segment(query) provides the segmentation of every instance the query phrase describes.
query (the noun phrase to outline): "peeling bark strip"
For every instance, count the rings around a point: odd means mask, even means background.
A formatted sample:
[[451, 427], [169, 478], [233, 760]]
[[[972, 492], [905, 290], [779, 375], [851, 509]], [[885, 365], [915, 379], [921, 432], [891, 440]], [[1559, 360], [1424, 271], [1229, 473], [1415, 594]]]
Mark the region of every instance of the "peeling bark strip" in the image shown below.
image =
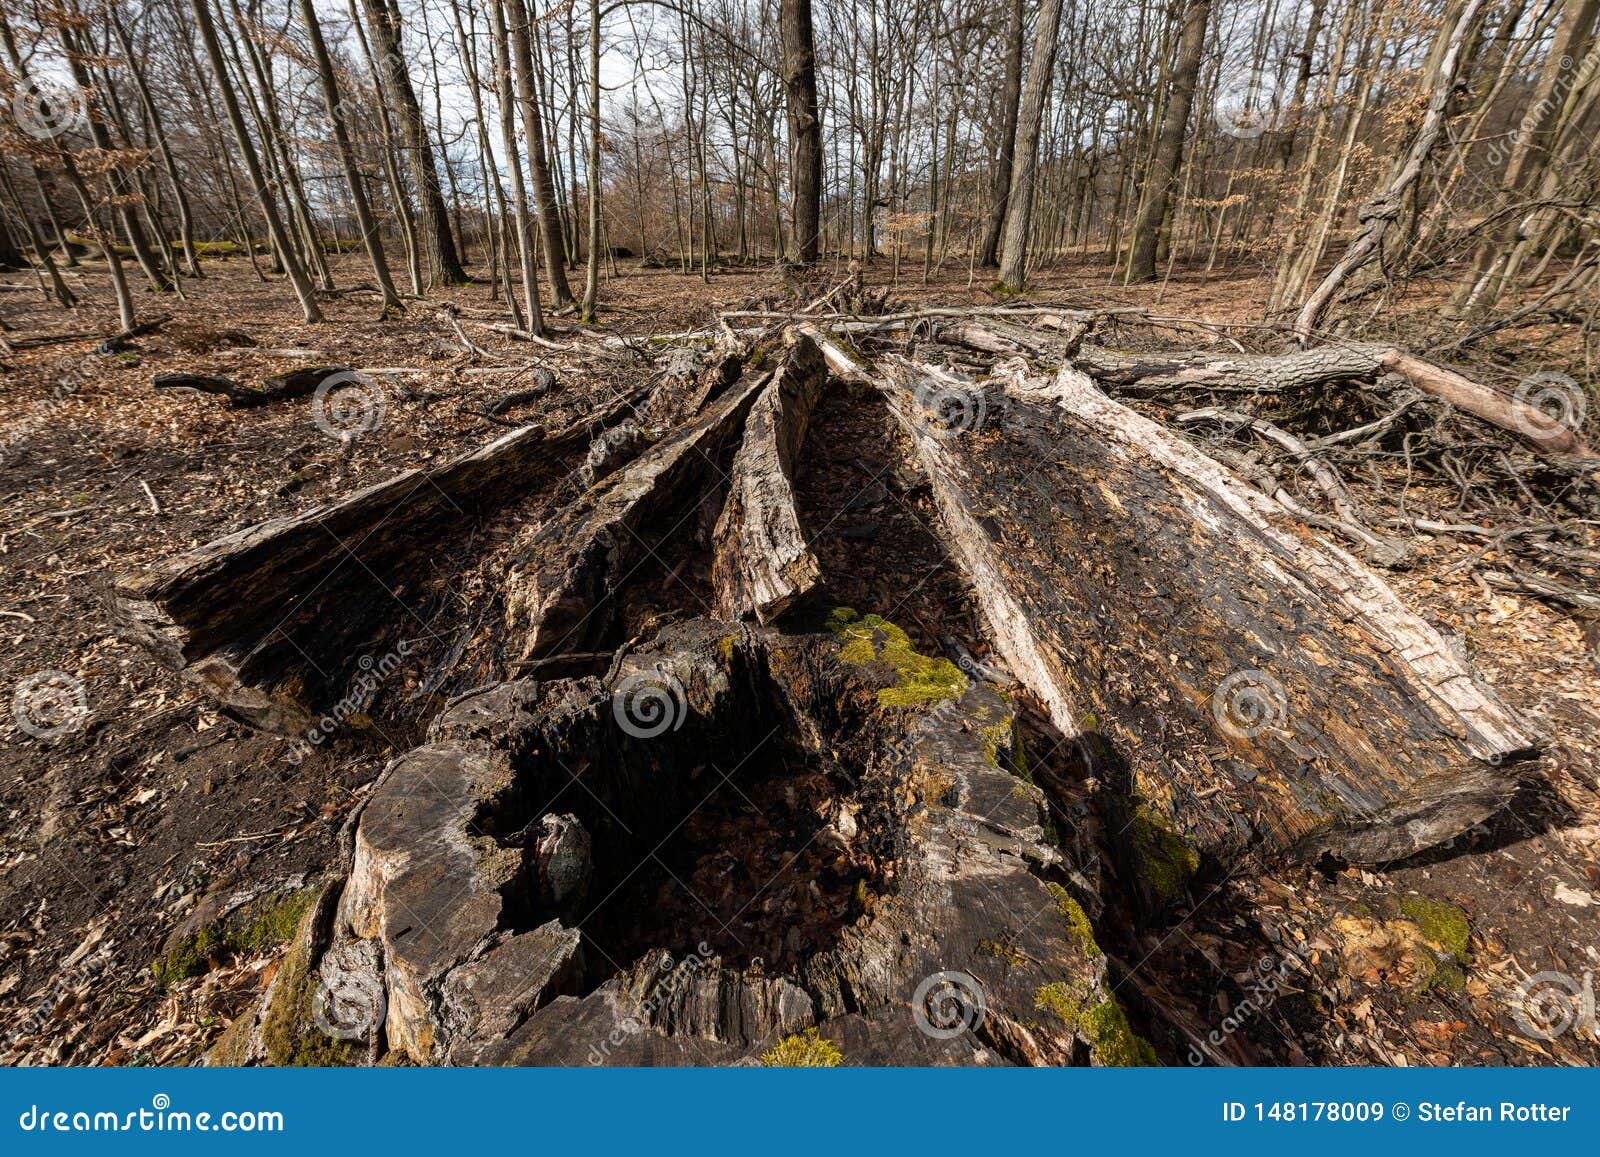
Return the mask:
[[1394, 859], [1450, 838], [1502, 806], [1515, 784], [1501, 760], [1531, 752], [1531, 741], [1492, 692], [1481, 686], [1432, 627], [1404, 608], [1393, 592], [1347, 553], [1294, 527], [1283, 510], [1172, 433], [1105, 397], [1069, 366], [1053, 381], [1014, 371], [980, 431], [937, 433], [917, 419], [914, 399], [922, 368], [903, 362], [891, 368], [888, 398], [933, 486], [944, 539], [972, 579], [998, 646], [1017, 676], [1045, 701], [1057, 726], [1071, 738], [1092, 732], [1109, 746], [1106, 776], [1126, 776], [1133, 825], [1174, 831], [1194, 851], [1228, 862], [1248, 850], [1309, 856], [1328, 849], [1359, 863]]
[[678, 510], [701, 498], [708, 482], [718, 481], [711, 456], [723, 439], [739, 428], [769, 375], [756, 374], [735, 381], [696, 421], [671, 433], [644, 454], [515, 545], [506, 581], [506, 626], [512, 637], [506, 651], [510, 660], [523, 662], [560, 652], [595, 650], [606, 638], [614, 616], [611, 596], [647, 552], [644, 536], [675, 528]]
[[800, 522], [793, 490], [794, 471], [808, 431], [810, 417], [828, 376], [821, 352], [810, 338], [798, 334], [785, 357], [784, 363], [754, 402], [732, 470], [729, 496], [715, 531], [715, 557], [712, 570], [719, 615], [736, 620], [753, 615], [763, 624], [769, 623], [815, 586], [821, 576], [818, 560], [808, 546]]
[[521, 496], [533, 479], [578, 465], [597, 425], [610, 426], [628, 414], [641, 395], [635, 392], [553, 435], [541, 427], [523, 427], [438, 467], [409, 470], [339, 501], [251, 526], [146, 569], [119, 576], [113, 590], [114, 613], [124, 632], [252, 724], [274, 730], [292, 730], [338, 699], [362, 647], [381, 637], [386, 625], [398, 622], [403, 633], [415, 635], [425, 630], [392, 592], [405, 575], [472, 518]]

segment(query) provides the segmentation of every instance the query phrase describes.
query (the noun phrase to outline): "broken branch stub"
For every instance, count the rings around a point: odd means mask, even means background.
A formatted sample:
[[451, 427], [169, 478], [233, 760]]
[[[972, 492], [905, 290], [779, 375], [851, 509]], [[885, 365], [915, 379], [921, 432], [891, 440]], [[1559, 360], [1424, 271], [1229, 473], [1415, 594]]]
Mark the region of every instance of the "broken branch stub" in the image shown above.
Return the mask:
[[771, 622], [817, 585], [821, 568], [801, 526], [793, 488], [795, 472], [812, 414], [826, 382], [827, 370], [817, 344], [804, 334], [796, 335], [778, 370], [756, 399], [746, 422], [743, 440], [734, 458], [728, 497], [714, 534], [715, 554], [712, 571], [718, 614], [735, 620], [753, 616], [764, 624]]
[[1384, 583], [1347, 553], [1293, 525], [1285, 511], [1174, 434], [1108, 398], [1070, 365], [1052, 380], [1013, 367], [1003, 372], [1004, 394], [989, 393], [985, 421], [963, 430], [940, 429], [923, 415], [917, 393], [931, 381], [949, 387], [928, 368], [900, 360], [887, 363], [886, 395], [933, 488], [941, 536], [975, 588], [997, 647], [1019, 679], [1044, 701], [1057, 727], [1104, 763], [1100, 771], [1127, 799], [1127, 832], [1160, 893], [1207, 857], [1228, 864], [1248, 852], [1310, 856], [1327, 850], [1361, 863], [1396, 859], [1454, 836], [1503, 805], [1516, 783], [1502, 762], [1531, 752], [1529, 736], [1432, 627], [1407, 609]]

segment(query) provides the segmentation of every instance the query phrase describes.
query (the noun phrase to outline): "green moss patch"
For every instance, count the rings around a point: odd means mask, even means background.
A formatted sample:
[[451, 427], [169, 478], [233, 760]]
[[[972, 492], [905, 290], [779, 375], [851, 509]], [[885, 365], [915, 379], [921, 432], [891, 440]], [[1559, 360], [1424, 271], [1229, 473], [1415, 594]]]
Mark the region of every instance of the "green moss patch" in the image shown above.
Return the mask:
[[1133, 1031], [1121, 1006], [1112, 996], [1091, 1007], [1083, 1013], [1081, 1025], [1085, 1033], [1090, 1039], [1095, 1061], [1104, 1066], [1117, 1067], [1158, 1066], [1160, 1063], [1151, 1044]]
[[262, 1022], [261, 1037], [269, 1063], [278, 1066], [318, 1067], [344, 1066], [353, 1063], [355, 1049], [351, 1043], [330, 1037], [317, 1028], [314, 1018], [316, 980], [309, 967], [309, 935], [297, 935], [276, 976], [270, 1006]]
[[1098, 955], [1102, 952], [1097, 943], [1092, 924], [1081, 906], [1060, 884], [1048, 883], [1047, 888], [1055, 902], [1057, 912], [1065, 921], [1072, 939], [1087, 953]]
[[1452, 956], [1457, 964], [1467, 964], [1469, 957], [1470, 923], [1464, 910], [1451, 903], [1417, 895], [1400, 898], [1399, 904], [1401, 915], [1415, 923], [1426, 940], [1439, 945]]
[[879, 705], [892, 708], [923, 706], [959, 696], [967, 690], [970, 681], [950, 660], [925, 656], [916, 651], [904, 630], [878, 615], [858, 616], [851, 608], [838, 608], [829, 615], [826, 626], [841, 640], [841, 660], [856, 665], [885, 664], [896, 677], [896, 685], [878, 690]]
[[803, 1034], [790, 1035], [761, 1057], [761, 1063], [768, 1067], [837, 1067], [843, 1062], [843, 1054], [833, 1042], [821, 1037], [817, 1028], [811, 1027]]
[[1200, 865], [1199, 855], [1146, 804], [1138, 803], [1130, 825], [1132, 845], [1139, 873], [1154, 895], [1165, 903], [1180, 897]]
[[1080, 1026], [1083, 1011], [1080, 1002], [1074, 998], [1068, 986], [1060, 982], [1054, 982], [1040, 987], [1035, 991], [1035, 1006], [1038, 1010], [1052, 1013], [1069, 1028], [1075, 1030]]
[[251, 910], [248, 905], [243, 912], [204, 926], [181, 940], [152, 962], [151, 968], [157, 982], [164, 988], [191, 977], [201, 975], [225, 960], [270, 949], [287, 941], [316, 897], [317, 888], [308, 888]]

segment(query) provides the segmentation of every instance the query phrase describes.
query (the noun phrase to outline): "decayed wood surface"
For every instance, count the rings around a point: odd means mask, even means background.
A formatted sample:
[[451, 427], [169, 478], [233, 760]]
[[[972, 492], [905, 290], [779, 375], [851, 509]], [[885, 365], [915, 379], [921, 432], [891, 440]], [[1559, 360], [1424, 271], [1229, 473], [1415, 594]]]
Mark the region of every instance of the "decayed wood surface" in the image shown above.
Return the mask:
[[1430, 626], [1405, 608], [1385, 584], [1345, 552], [1294, 527], [1281, 508], [1173, 434], [1110, 399], [1071, 366], [1052, 379], [1028, 374], [1019, 363], [1003, 371], [1004, 395], [989, 394], [981, 430], [948, 432], [926, 421], [917, 394], [927, 368], [902, 361], [886, 364], [888, 398], [932, 486], [945, 543], [972, 580], [997, 646], [1015, 674], [1045, 702], [1059, 730], [1103, 754], [1102, 775], [1128, 795], [1130, 829], [1170, 828], [1195, 850], [1227, 863], [1245, 852], [1314, 854], [1328, 849], [1360, 863], [1387, 860], [1433, 845], [1487, 816], [1508, 798], [1515, 780], [1501, 762], [1532, 749], [1527, 734]]
[[[787, 635], [745, 624], [698, 619], [670, 625], [601, 679], [516, 681], [488, 686], [458, 700], [431, 724], [428, 742], [397, 757], [381, 775], [352, 832], [353, 862], [308, 961], [325, 983], [363, 995], [384, 1018], [363, 1028], [372, 1054], [386, 1046], [420, 1064], [731, 1064], [760, 1055], [789, 1035], [817, 1026], [856, 1064], [1074, 1064], [1103, 1060], [1093, 1032], [1076, 1017], [1042, 1014], [1037, 996], [1047, 984], [1066, 1007], [1092, 1008], [1112, 998], [1105, 960], [1076, 901], [1050, 877], [1059, 853], [1045, 844], [1043, 793], [1006, 770], [1016, 739], [1012, 704], [980, 683], [939, 704], [883, 711], [877, 694], [896, 680], [890, 668], [850, 659], [833, 635]], [[854, 862], [870, 863], [880, 839], [895, 847], [893, 887], [818, 941], [789, 969], [739, 963], [736, 935], [718, 935], [679, 963], [685, 944], [666, 943], [636, 958], [612, 959], [595, 934], [594, 909], [630, 885], [637, 855], [666, 844], [707, 801], [701, 770], [708, 760], [732, 768], [784, 726], [788, 740], [828, 761], [847, 754], [860, 779], [827, 800], [837, 818], [819, 836]], [[516, 832], [547, 822], [586, 833], [568, 900], [554, 893]], [[646, 736], [619, 724], [616, 703], [641, 679], [672, 682], [686, 691], [672, 726]], [[261, 1054], [263, 1024], [298, 1013], [270, 989], [245, 1021], [245, 1049], [212, 1054], [222, 1064]], [[743, 786], [795, 772], [775, 755], [748, 761]], [[917, 1027], [963, 1014], [972, 1030], [935, 1033]], [[748, 886], [771, 896], [765, 872]], [[933, 984], [953, 975], [965, 990]]]
[[516, 544], [506, 580], [507, 657], [518, 663], [562, 653], [593, 650], [607, 638], [616, 608], [610, 597], [646, 553], [645, 539], [673, 529], [681, 519], [680, 510], [703, 497], [705, 489], [720, 480], [711, 460], [719, 443], [737, 431], [770, 375], [749, 373], [727, 388], [695, 421], [677, 429], [588, 494], [568, 506]]
[[360, 649], [382, 634], [384, 624], [401, 618], [413, 634], [422, 628], [392, 593], [406, 572], [477, 516], [524, 494], [536, 477], [576, 466], [596, 429], [610, 426], [629, 414], [644, 394], [636, 391], [615, 399], [601, 411], [554, 433], [536, 425], [516, 429], [469, 453], [435, 467], [407, 471], [336, 502], [253, 525], [151, 567], [119, 576], [112, 591], [114, 611], [122, 630], [249, 722], [272, 729], [292, 729], [342, 693], [342, 684]]
[[821, 352], [811, 338], [799, 333], [784, 356], [784, 361], [752, 406], [741, 445], [734, 460], [728, 497], [714, 534], [715, 554], [712, 571], [718, 614], [736, 621], [753, 615], [765, 625], [777, 617], [813, 588], [820, 578], [820, 567], [801, 526], [793, 488], [794, 475], [811, 417], [828, 376]]

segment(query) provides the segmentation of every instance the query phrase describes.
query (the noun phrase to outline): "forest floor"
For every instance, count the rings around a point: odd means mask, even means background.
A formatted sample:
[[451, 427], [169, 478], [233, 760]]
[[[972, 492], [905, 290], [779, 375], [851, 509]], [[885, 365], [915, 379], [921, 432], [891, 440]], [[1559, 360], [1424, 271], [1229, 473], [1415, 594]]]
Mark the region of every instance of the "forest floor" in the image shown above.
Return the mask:
[[[284, 739], [242, 727], [115, 631], [106, 607], [109, 578], [269, 517], [292, 514], [418, 465], [443, 460], [505, 431], [479, 413], [508, 390], [506, 375], [483, 374], [436, 313], [445, 300], [469, 308], [468, 333], [489, 350], [522, 357], [538, 349], [471, 325], [470, 312], [494, 308], [484, 283], [444, 291], [395, 320], [378, 321], [371, 297], [357, 292], [326, 302], [326, 324], [302, 326], [286, 287], [237, 260], [212, 262], [182, 300], [140, 297], [141, 316], [174, 318], [120, 353], [95, 352], [116, 321], [103, 265], [89, 261], [73, 274], [93, 301], [68, 314], [21, 290], [0, 293], [7, 338], [21, 347], [0, 366], [0, 691], [51, 670], [82, 680], [88, 714], [83, 726], [51, 740], [32, 737], [5, 711], [0, 739], [0, 1063], [179, 1064], [194, 1061], [266, 982], [282, 951], [262, 929], [171, 970], [172, 949], [224, 895], [302, 891], [338, 860], [341, 826], [389, 757], [416, 738], [353, 728], [294, 763]], [[1471, 569], [1479, 544], [1418, 535], [1414, 565], [1384, 576], [1413, 608], [1466, 645], [1480, 674], [1548, 745], [1512, 809], [1446, 847], [1382, 870], [1298, 868], [1211, 884], [1160, 928], [1102, 928], [1124, 994], [1169, 1064], [1184, 1064], [1187, 1051], [1153, 1024], [1170, 1013], [1223, 1037], [1247, 1061], [1331, 1064], [1600, 1063], [1600, 1028], [1592, 1019], [1546, 1039], [1518, 1024], [1519, 986], [1536, 973], [1558, 973], [1593, 991], [1600, 946], [1600, 633], [1551, 605], [1477, 582]], [[915, 636], [981, 638], [959, 580], [927, 549], [923, 502], [882, 483], [890, 434], [880, 414], [841, 391], [825, 402], [816, 426], [822, 449], [800, 481], [802, 509], [828, 531], [816, 546], [835, 601], [906, 621]], [[312, 346], [323, 364], [419, 368], [372, 432], [343, 443], [314, 423], [308, 399], [237, 410], [220, 397], [151, 389], [151, 375], [181, 370], [250, 379], [312, 363], [269, 351]], [[639, 335], [682, 330], [783, 291], [770, 267], [697, 276], [626, 268], [604, 286], [601, 329]], [[1121, 288], [1087, 264], [1044, 272], [1031, 296], [1072, 306], [1145, 305], [1162, 314], [1244, 324], [1259, 318], [1264, 276], [1178, 270], [1166, 285]], [[919, 269], [904, 268], [893, 302], [992, 304], [965, 269], [947, 268], [922, 285]], [[582, 413], [587, 400], [618, 385], [598, 368], [562, 374], [559, 391], [520, 421]], [[1546, 368], [1547, 355], [1527, 336], [1481, 354], [1479, 377], [1497, 382]], [[440, 562], [452, 598], [469, 607], [493, 576]], [[1423, 498], [1357, 478], [1351, 484], [1369, 511]], [[361, 262], [349, 256], [335, 262], [341, 285], [363, 280]], [[885, 283], [887, 263], [868, 271], [869, 285]]]

